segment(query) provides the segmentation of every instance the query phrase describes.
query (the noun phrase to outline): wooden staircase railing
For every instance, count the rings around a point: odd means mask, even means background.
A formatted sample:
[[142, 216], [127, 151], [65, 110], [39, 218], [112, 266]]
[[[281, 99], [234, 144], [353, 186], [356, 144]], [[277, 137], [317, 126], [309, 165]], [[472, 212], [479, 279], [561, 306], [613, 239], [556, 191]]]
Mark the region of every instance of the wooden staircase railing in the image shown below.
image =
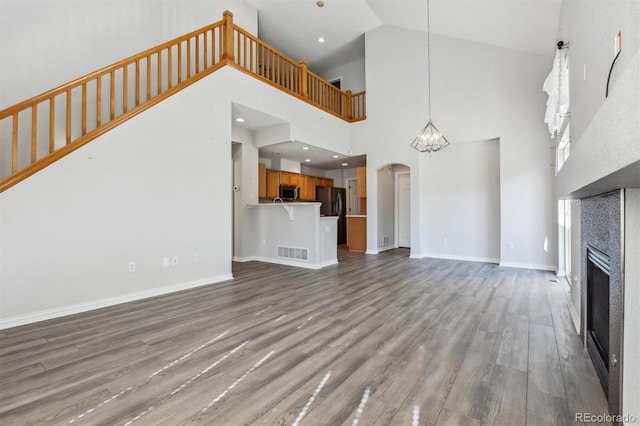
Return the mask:
[[231, 65], [350, 123], [366, 119], [364, 104], [365, 92], [354, 93], [341, 91], [308, 70], [304, 61], [297, 63], [234, 24], [232, 12], [225, 11], [222, 20], [135, 55], [1, 111], [0, 116], [0, 154], [10, 156], [10, 163], [0, 158], [0, 193], [127, 120], [226, 65]]

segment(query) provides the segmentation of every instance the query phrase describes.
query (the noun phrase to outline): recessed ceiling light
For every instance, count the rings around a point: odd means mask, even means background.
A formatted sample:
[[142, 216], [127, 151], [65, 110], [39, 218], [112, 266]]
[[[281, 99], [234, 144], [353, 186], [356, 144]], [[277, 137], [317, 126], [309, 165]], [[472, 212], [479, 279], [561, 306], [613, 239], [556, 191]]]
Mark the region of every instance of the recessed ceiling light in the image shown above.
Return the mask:
[[348, 166], [348, 163], [342, 163], [342, 166]]
[[324, 43], [325, 41], [324, 37], [319, 37], [318, 40], [319, 43]]
[[308, 159], [308, 158], [303, 161], [307, 162], [311, 162], [311, 159]]
[[272, 155], [276, 155], [276, 156], [281, 154], [278, 152], [271, 152]]
[[333, 155], [332, 158], [339, 158], [339, 155]]
[[325, 4], [324, 1], [320, 0], [316, 2], [317, 7], [321, 8], [324, 7]]
[[304, 150], [310, 150], [310, 147], [306, 146], [305, 146], [300, 149]]
[[245, 119], [243, 118], [239, 117], [234, 120], [237, 122], [241, 122], [239, 123], [245, 122]]

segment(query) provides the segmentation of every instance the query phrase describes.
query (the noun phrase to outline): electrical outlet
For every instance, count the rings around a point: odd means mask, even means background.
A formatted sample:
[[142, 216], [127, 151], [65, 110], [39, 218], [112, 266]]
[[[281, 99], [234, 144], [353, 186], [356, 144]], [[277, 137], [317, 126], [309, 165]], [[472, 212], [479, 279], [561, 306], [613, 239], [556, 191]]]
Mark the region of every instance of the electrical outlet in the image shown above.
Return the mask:
[[178, 256], [173, 256], [172, 259], [172, 264], [173, 266], [177, 266], [178, 264]]
[[131, 273], [136, 271], [136, 266], [135, 262], [129, 262], [128, 269], [129, 272]]
[[168, 257], [164, 257], [163, 260], [163, 267], [166, 268], [170, 266], [169, 258]]
[[616, 55], [621, 51], [622, 47], [622, 37], [621, 32], [619, 32], [614, 39], [614, 55]]
[[199, 256], [196, 254], [194, 254], [193, 258], [193, 262], [196, 263], [200, 262], [199, 261]]

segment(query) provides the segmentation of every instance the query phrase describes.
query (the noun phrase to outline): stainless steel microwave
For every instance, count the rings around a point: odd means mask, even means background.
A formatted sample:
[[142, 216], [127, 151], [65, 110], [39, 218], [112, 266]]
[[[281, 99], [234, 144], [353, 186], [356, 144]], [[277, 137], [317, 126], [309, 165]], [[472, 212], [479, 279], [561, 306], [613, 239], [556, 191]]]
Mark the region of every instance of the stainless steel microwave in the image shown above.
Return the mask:
[[299, 199], [299, 187], [294, 185], [287, 185], [281, 184], [279, 188], [279, 197], [286, 201], [295, 201]]

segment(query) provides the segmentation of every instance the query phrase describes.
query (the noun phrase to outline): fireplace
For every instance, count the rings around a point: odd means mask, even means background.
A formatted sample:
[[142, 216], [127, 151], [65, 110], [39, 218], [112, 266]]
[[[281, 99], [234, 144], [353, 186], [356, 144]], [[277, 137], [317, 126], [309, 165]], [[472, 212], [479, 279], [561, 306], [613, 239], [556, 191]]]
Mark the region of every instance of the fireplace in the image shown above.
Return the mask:
[[608, 193], [581, 199], [580, 206], [581, 211], [582, 283], [581, 288], [582, 308], [581, 335], [599, 378], [609, 403], [609, 414], [620, 414], [622, 366], [622, 334], [623, 294], [622, 290], [623, 276], [623, 236], [622, 217], [624, 198], [622, 191]]
[[586, 286], [586, 303], [587, 307], [586, 340], [587, 348], [597, 372], [605, 393], [608, 397], [609, 391], [609, 334], [610, 272], [611, 262], [609, 256], [593, 247], [587, 245]]

